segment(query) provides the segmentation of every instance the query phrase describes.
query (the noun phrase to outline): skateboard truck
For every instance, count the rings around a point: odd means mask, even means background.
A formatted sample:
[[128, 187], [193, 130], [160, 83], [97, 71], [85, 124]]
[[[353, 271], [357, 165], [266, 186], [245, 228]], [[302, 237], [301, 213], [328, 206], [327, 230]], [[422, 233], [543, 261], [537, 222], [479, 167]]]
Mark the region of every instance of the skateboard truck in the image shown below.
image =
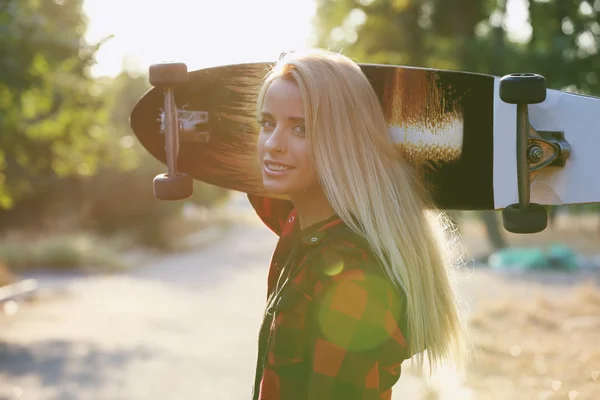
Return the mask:
[[534, 203], [530, 203], [530, 183], [541, 168], [551, 165], [564, 166], [567, 159], [570, 155], [571, 149], [569, 143], [565, 140], [563, 132], [538, 132], [529, 125], [528, 105], [540, 103], [546, 99], [546, 82], [543, 76], [536, 74], [511, 74], [503, 77], [500, 81], [500, 96], [503, 102], [517, 105], [517, 133], [516, 138], [518, 191], [519, 203], [510, 205], [503, 209], [503, 226], [511, 233], [535, 233], [543, 231], [547, 226], [547, 213], [544, 206]]
[[[180, 143], [188, 142], [191, 143], [208, 143], [210, 139], [210, 136], [208, 131], [201, 129], [205, 128], [208, 122], [208, 112], [198, 111], [190, 111], [183, 108], [177, 110], [177, 116], [179, 123], [179, 139]], [[166, 135], [165, 111], [161, 109], [161, 116], [156, 120], [161, 122], [161, 135]]]
[[175, 98], [175, 87], [184, 84], [189, 80], [188, 75], [187, 66], [182, 63], [163, 63], [159, 64], [151, 65], [149, 69], [149, 80], [152, 86], [163, 89], [164, 97], [163, 120], [163, 125], [165, 140], [165, 145], [168, 173], [157, 175], [153, 181], [154, 194], [158, 199], [165, 200], [180, 200], [189, 198], [193, 192], [193, 179], [188, 175], [177, 171], [177, 159], [179, 152], [179, 134], [180, 126]]

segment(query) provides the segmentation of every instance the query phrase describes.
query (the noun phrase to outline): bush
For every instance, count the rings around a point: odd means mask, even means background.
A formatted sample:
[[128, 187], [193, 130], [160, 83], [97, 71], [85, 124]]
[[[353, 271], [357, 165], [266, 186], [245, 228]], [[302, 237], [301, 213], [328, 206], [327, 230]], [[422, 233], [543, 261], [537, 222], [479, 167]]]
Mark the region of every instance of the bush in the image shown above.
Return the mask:
[[1, 262], [0, 263], [0, 287], [7, 285], [14, 282], [16, 278], [15, 277], [12, 272], [8, 269], [8, 267]]
[[[148, 154], [141, 154], [141, 162], [137, 168], [122, 170], [106, 167], [98, 171], [96, 175], [89, 177], [52, 178], [43, 186], [39, 186], [35, 194], [18, 202], [13, 209], [0, 212], [0, 229], [6, 233], [12, 231], [33, 231], [37, 237], [39, 234], [54, 235], [77, 231], [94, 232], [104, 236], [110, 236], [125, 232], [133, 235], [135, 241], [142, 245], [164, 249], [170, 247], [170, 238], [164, 226], [180, 217], [185, 201], [162, 201], [154, 197], [152, 181], [156, 175], [165, 171], [166, 167]], [[216, 206], [228, 197], [229, 191], [200, 182], [195, 182], [194, 195], [187, 202], [207, 207]]]
[[40, 269], [69, 270], [92, 269], [101, 270], [105, 272], [113, 272], [123, 270], [126, 266], [119, 256], [116, 248], [111, 247], [97, 238], [90, 235], [72, 234], [55, 236], [41, 237], [36, 239], [14, 238], [0, 242], [0, 259], [14, 271], [22, 271]]
[[[82, 202], [86, 204], [83, 222], [83, 227], [105, 234], [110, 234], [124, 230], [133, 233], [138, 240], [140, 244], [161, 248], [168, 247], [170, 238], [166, 234], [166, 224], [179, 218], [183, 207], [186, 201], [165, 201], [154, 198], [152, 181], [157, 174], [164, 172], [166, 168], [159, 162], [147, 156], [141, 166], [134, 170], [124, 172], [104, 171], [86, 182]], [[213, 206], [217, 205], [228, 197], [229, 191], [200, 182], [194, 182], [194, 195], [187, 201], [202, 206]]]

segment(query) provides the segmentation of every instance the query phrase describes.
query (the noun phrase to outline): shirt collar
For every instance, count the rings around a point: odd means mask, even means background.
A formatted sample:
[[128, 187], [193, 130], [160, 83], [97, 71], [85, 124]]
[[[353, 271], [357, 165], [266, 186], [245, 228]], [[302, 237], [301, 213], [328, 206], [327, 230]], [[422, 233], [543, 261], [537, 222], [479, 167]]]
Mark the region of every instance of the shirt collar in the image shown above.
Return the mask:
[[299, 222], [295, 228], [294, 232], [294, 236], [298, 237], [301, 244], [309, 246], [315, 246], [322, 242], [322, 240], [334, 234], [339, 232], [345, 228], [345, 222], [336, 214], [302, 229], [299, 228]]

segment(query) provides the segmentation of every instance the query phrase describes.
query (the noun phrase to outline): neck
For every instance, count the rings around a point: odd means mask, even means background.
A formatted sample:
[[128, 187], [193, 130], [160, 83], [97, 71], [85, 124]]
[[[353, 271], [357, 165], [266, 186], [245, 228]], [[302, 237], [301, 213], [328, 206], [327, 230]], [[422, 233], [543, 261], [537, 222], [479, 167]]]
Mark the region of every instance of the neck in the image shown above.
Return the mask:
[[328, 218], [334, 215], [335, 211], [332, 207], [322, 191], [320, 190], [315, 192], [305, 192], [292, 196], [291, 199], [297, 211], [300, 225], [300, 229], [303, 229]]

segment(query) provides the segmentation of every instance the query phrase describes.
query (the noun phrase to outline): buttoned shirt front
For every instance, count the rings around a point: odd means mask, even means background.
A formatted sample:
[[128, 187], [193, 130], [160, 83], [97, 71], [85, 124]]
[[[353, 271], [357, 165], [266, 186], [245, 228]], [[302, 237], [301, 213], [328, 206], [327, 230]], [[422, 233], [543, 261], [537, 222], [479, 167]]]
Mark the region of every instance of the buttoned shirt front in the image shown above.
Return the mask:
[[355, 233], [336, 215], [304, 229], [300, 229], [296, 211], [290, 201], [249, 195], [249, 200], [261, 219], [279, 238], [272, 258], [267, 281], [267, 303], [259, 337], [259, 348], [253, 396], [255, 400], [336, 399], [391, 399], [391, 389], [400, 377], [401, 363], [409, 357], [406, 344], [405, 301], [387, 278], [365, 239]]

